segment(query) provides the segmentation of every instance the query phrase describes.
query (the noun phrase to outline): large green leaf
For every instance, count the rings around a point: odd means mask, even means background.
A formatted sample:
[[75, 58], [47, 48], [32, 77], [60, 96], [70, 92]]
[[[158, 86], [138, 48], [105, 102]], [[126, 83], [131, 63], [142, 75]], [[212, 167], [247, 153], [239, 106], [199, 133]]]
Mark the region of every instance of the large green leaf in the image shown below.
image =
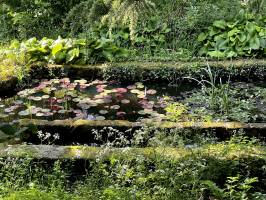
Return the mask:
[[228, 32], [228, 37], [230, 37], [237, 34], [238, 33], [242, 31], [238, 30], [240, 29], [234, 28], [232, 30]]
[[62, 43], [58, 43], [54, 45], [52, 49], [52, 55], [54, 56], [63, 49], [63, 44]]
[[198, 37], [198, 41], [201, 42], [202, 42], [207, 38], [207, 34], [203, 33], [201, 33]]
[[80, 48], [75, 48], [73, 49], [68, 52], [67, 51], [66, 58], [66, 63], [68, 63], [75, 59], [76, 58], [80, 57], [79, 56], [79, 52], [80, 54], [79, 49]]
[[243, 43], [246, 39], [247, 38], [245, 34], [242, 32], [237, 36], [240, 42]]
[[227, 25], [227, 23], [223, 20], [218, 20], [214, 22], [213, 25], [213, 26], [221, 29], [225, 29]]
[[252, 32], [256, 31], [256, 25], [253, 23], [249, 22], [248, 21], [246, 25], [246, 30], [250, 33], [254, 33]]
[[250, 48], [254, 50], [256, 50], [260, 48], [260, 41], [258, 37], [255, 37], [251, 39], [249, 43], [250, 43]]

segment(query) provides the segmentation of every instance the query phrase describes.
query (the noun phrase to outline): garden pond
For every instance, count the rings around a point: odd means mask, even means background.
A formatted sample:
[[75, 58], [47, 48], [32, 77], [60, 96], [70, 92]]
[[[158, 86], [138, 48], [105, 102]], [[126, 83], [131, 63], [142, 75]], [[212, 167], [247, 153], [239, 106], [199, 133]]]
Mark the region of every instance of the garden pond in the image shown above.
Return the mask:
[[59, 120], [67, 119], [104, 120], [152, 121], [230, 121], [253, 122], [265, 122], [266, 116], [266, 90], [264, 83], [240, 83], [221, 84], [217, 86], [206, 87], [188, 86], [146, 85], [140, 82], [130, 85], [124, 85], [114, 81], [103, 81], [97, 80], [91, 81], [83, 80], [71, 80], [68, 78], [43, 80], [33, 83], [33, 88], [28, 88], [18, 92], [14, 97], [4, 98], [0, 99], [0, 122], [16, 123], [19, 119], [28, 118], [26, 119]]

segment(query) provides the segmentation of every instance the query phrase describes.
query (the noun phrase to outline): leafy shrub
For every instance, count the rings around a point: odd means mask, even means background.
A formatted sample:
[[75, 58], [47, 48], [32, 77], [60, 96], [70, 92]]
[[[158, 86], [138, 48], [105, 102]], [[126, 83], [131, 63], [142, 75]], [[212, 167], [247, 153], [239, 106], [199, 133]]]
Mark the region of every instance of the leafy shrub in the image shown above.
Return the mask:
[[43, 37], [48, 37], [55, 38], [59, 35], [65, 35], [65, 31], [63, 29], [63, 20], [72, 7], [82, 0], [63, 0], [59, 1], [49, 0], [38, 0], [34, 1], [30, 0], [3, 0], [0, 4], [3, 5], [2, 13], [0, 23], [2, 27], [6, 27], [6, 31], [1, 29], [0, 32], [5, 31], [4, 39], [9, 40], [16, 38], [23, 40], [32, 37], [42, 38]]
[[240, 56], [243, 57], [263, 57], [266, 53], [266, 27], [265, 29], [266, 22], [266, 18], [261, 16], [256, 16], [249, 14], [243, 14], [244, 16], [241, 20], [227, 22], [223, 20], [214, 21], [213, 26], [209, 27], [209, 31], [205, 33], [201, 33], [198, 38], [198, 41], [202, 43], [203, 47], [200, 52], [203, 55], [209, 55], [207, 56], [222, 58], [227, 57], [227, 58]]
[[28, 40], [23, 42], [15, 47], [22, 53], [24, 53], [27, 59], [30, 63], [38, 61], [42, 61], [50, 63], [59, 64], [79, 64], [94, 63], [106, 61], [112, 61], [115, 57], [127, 55], [123, 49], [119, 48], [113, 44], [111, 40], [103, 38], [101, 39], [91, 39], [87, 40], [83, 39], [63, 39], [59, 36], [57, 40], [44, 38], [41, 40], [37, 40], [36, 38], [32, 38]]

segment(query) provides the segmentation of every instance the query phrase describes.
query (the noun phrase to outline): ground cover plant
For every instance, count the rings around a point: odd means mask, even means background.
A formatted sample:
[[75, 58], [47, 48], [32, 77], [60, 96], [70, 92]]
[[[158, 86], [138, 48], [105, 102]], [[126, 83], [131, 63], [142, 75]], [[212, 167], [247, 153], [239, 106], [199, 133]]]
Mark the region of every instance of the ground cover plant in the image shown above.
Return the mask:
[[[112, 154], [107, 158], [103, 156], [112, 146], [117, 146], [117, 141], [112, 143], [103, 143], [102, 150], [97, 156], [96, 154], [97, 159], [85, 161], [79, 160], [44, 161], [27, 158], [22, 159], [8, 158], [1, 159], [1, 198], [6, 199], [99, 199], [197, 199], [201, 198], [230, 199], [265, 199], [265, 193], [265, 148], [255, 139], [251, 139], [241, 136], [234, 136], [229, 141], [218, 143], [215, 138], [209, 136], [196, 138], [189, 141], [184, 133], [182, 137], [169, 136], [168, 140], [161, 140], [161, 135], [165, 135], [163, 131], [159, 131], [152, 137], [148, 137], [148, 145], [155, 149], [161, 147], [162, 149], [161, 154], [157, 154], [151, 149], [151, 154], [132, 154], [129, 149], [124, 149], [122, 154]], [[149, 131], [153, 129], [146, 128], [136, 133], [135, 138], [131, 141], [137, 147], [142, 144], [143, 139], [147, 138]], [[169, 148], [169, 141], [175, 141], [172, 145], [180, 151], [180, 154], [167, 154], [167, 148]], [[184, 144], [188, 144], [192, 141], [200, 146], [194, 147], [184, 146]], [[84, 166], [86, 169], [84, 174], [79, 171]], [[117, 131], [112, 129], [108, 129], [110, 133]], [[74, 168], [77, 161], [78, 169]], [[76, 169], [77, 175], [73, 177]]]

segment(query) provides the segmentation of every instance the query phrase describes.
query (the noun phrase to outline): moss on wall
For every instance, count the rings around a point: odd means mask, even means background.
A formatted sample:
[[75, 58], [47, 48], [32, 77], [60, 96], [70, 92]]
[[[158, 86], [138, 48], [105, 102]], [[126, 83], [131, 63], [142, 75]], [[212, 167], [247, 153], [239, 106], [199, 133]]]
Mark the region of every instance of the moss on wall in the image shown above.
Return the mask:
[[152, 158], [157, 155], [171, 157], [174, 159], [179, 159], [191, 155], [199, 154], [207, 156], [215, 156], [220, 159], [229, 159], [244, 158], [250, 156], [259, 158], [266, 159], [266, 148], [259, 146], [246, 146], [239, 144], [214, 144], [212, 145], [208, 145], [194, 149], [161, 147], [151, 148], [152, 147], [144, 148], [105, 148], [97, 147], [75, 146], [65, 146], [43, 145], [24, 145], [2, 146], [0, 148], [0, 157], [27, 157], [32, 158], [55, 159], [96, 159], [99, 155], [103, 158], [108, 158], [113, 157], [118, 158], [135, 158], [138, 154], [148, 158]]

